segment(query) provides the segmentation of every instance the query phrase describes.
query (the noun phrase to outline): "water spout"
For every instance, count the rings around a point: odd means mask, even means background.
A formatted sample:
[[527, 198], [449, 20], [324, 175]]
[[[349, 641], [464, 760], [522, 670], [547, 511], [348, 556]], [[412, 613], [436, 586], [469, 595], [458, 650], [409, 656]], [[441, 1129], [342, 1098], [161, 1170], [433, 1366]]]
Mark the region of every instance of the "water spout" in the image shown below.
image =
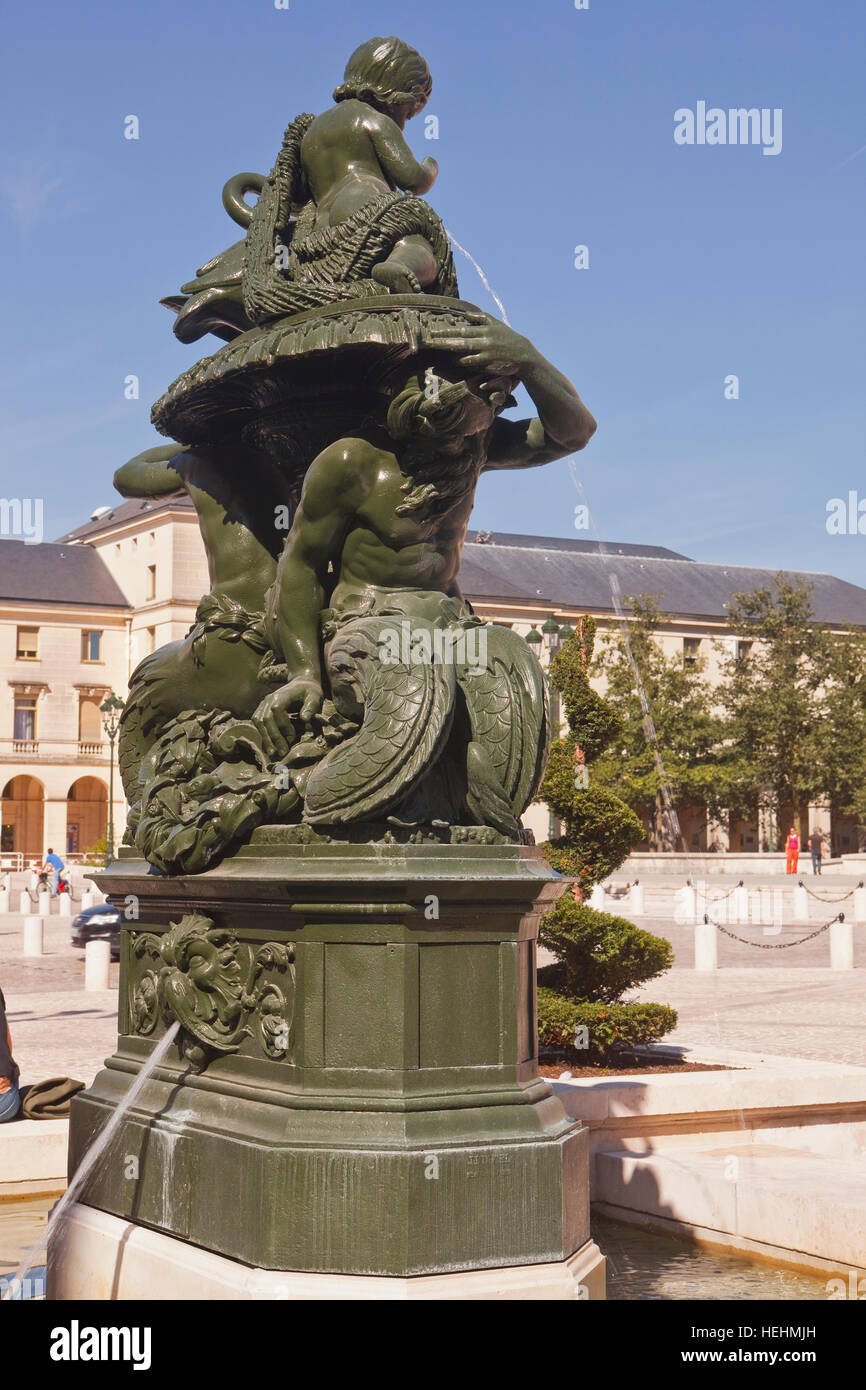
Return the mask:
[[446, 228], [446, 233], [453, 244], [472, 264], [479, 276], [484, 286], [495, 302], [506, 325], [512, 327], [503, 303], [492, 288], [482, 268], [474, 258], [451, 234]]
[[[180, 1027], [179, 1021], [175, 1021], [170, 1026], [135, 1079], [126, 1095], [81, 1161], [65, 1192], [53, 1210], [46, 1226], [43, 1245], [47, 1245], [54, 1230], [62, 1219], [67, 1209], [76, 1199], [113, 1139], [124, 1117], [134, 1103], [147, 1081], [164, 1058], [173, 1042]], [[19, 1266], [13, 1278], [0, 1296], [0, 1302], [15, 1299], [25, 1278], [35, 1262], [32, 1248]]]

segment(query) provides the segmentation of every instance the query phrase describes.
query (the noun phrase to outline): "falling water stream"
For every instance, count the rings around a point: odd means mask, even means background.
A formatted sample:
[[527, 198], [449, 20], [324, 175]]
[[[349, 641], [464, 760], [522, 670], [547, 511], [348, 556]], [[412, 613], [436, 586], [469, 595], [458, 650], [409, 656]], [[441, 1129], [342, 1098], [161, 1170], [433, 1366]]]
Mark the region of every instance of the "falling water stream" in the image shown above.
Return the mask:
[[448, 232], [446, 227], [446, 233], [453, 244], [470, 262], [478, 274], [485, 288], [495, 302], [500, 311], [503, 320], [507, 326], [512, 327], [503, 303], [492, 288], [482, 268], [472, 255]]
[[48, 1244], [54, 1230], [63, 1218], [69, 1206], [75, 1201], [112, 1141], [123, 1119], [132, 1106], [156, 1068], [163, 1061], [181, 1025], [177, 1020], [171, 1025], [150, 1056], [146, 1064], [139, 1072], [126, 1095], [81, 1161], [65, 1192], [54, 1208], [45, 1228], [44, 1238], [37, 1247], [31, 1247], [0, 1297], [0, 1301], [8, 1301], [16, 1298], [34, 1262], [35, 1251]]

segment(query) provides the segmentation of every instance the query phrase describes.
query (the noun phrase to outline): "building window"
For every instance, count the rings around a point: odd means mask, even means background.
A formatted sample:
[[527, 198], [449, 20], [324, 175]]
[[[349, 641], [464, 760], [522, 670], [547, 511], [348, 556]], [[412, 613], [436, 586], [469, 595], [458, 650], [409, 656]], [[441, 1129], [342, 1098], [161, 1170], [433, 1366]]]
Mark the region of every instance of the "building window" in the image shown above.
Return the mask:
[[13, 740], [31, 742], [36, 741], [36, 696], [16, 696], [14, 702], [14, 713]]
[[86, 696], [81, 696], [79, 702], [79, 742], [93, 745], [101, 744], [103, 731], [100, 707], [100, 697]]
[[101, 651], [102, 631], [86, 630], [81, 633], [81, 661], [85, 663], [97, 663], [102, 660]]
[[750, 658], [753, 645], [751, 641], [737, 641], [736, 648], [736, 660], [743, 664], [747, 664]]
[[700, 655], [700, 639], [696, 638], [683, 638], [683, 655], [684, 663], [691, 665], [696, 663]]
[[146, 644], [148, 654], [156, 650], [156, 627], [148, 627], [146, 630]]
[[156, 594], [156, 565], [149, 565], [147, 568], [146, 591], [146, 599], [151, 600], [155, 598]]
[[34, 627], [17, 627], [16, 659], [21, 660], [38, 660], [38, 643], [39, 629]]

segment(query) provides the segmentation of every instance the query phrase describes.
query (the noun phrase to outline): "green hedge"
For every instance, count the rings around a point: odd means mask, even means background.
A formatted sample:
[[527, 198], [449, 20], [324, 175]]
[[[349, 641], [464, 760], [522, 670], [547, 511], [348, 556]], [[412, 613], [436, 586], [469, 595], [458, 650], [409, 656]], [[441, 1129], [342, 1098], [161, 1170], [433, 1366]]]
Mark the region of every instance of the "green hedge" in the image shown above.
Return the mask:
[[[541, 1045], [577, 1050], [587, 1063], [613, 1060], [618, 1052], [660, 1040], [676, 1026], [677, 1014], [672, 1007], [655, 1003], [609, 1003], [570, 999], [540, 985], [538, 991], [538, 1034]], [[578, 1035], [578, 1029], [584, 1029], [587, 1033]]]
[[658, 977], [673, 965], [674, 954], [670, 943], [620, 917], [598, 911], [575, 899], [568, 890], [541, 920], [538, 944], [556, 953], [558, 962], [539, 971], [539, 981], [562, 994], [590, 1001], [616, 1002], [628, 990]]

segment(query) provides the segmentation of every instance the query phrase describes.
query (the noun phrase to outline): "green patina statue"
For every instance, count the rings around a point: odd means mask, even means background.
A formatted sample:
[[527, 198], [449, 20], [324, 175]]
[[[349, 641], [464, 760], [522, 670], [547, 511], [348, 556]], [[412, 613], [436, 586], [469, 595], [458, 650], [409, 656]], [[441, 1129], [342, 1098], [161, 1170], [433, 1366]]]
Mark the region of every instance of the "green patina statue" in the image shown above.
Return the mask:
[[[370, 40], [352, 56], [332, 110], [292, 121], [270, 178], [242, 174], [226, 186], [223, 201], [248, 234], [167, 303], [179, 312], [175, 331], [186, 342], [212, 330], [228, 342], [184, 374], [153, 407], [156, 427], [183, 443], [146, 451], [119, 470], [115, 484], [125, 496], [159, 496], [185, 488], [197, 508], [213, 581], [188, 637], [146, 657], [134, 674], [121, 728], [120, 763], [131, 811], [128, 833], [152, 864], [169, 873], [201, 871], [235, 848], [260, 824], [295, 825], [300, 840], [513, 840], [543, 774], [549, 736], [545, 679], [533, 654], [513, 631], [480, 623], [457, 588], [461, 551], [481, 471], [539, 466], [585, 447], [596, 425], [572, 386], [525, 338], [458, 297], [448, 238], [434, 211], [420, 198], [436, 177], [435, 161], [416, 162], [400, 131], [430, 96], [431, 76], [419, 54], [394, 38]], [[516, 421], [502, 417], [521, 381], [537, 407], [538, 418]], [[250, 189], [260, 192], [254, 209], [243, 201]]]
[[[423, 290], [456, 297], [457, 285], [448, 237], [434, 210], [418, 196], [431, 189], [439, 169], [434, 159], [417, 162], [402, 134], [406, 122], [424, 108], [433, 86], [424, 58], [397, 38], [374, 39], [360, 46], [348, 61], [343, 82], [334, 92], [335, 106], [318, 117], [302, 114], [289, 124], [272, 175], [240, 174], [227, 183], [222, 194], [225, 207], [234, 220], [249, 229], [246, 238], [206, 264], [180, 294], [161, 301], [179, 312], [174, 331], [185, 343], [210, 331], [229, 338], [257, 323], [329, 302], [389, 291], [418, 292]], [[247, 206], [243, 195], [252, 190], [260, 195], [254, 209]]]
[[[223, 203], [246, 234], [168, 301], [182, 342], [215, 333], [219, 350], [188, 367], [152, 407], [161, 442], [118, 469], [116, 487], [134, 499], [186, 493], [197, 511], [212, 582], [187, 636], [147, 655], [133, 674], [120, 728], [119, 758], [130, 809], [126, 844], [98, 881], [114, 903], [137, 905], [121, 933], [118, 1044], [114, 1056], [70, 1109], [70, 1174], [81, 1174], [101, 1132], [133, 1163], [93, 1165], [49, 1248], [49, 1298], [314, 1298], [595, 1298], [603, 1295], [603, 1260], [590, 1235], [588, 1135], [537, 1072], [536, 945], [537, 925], [566, 884], [528, 844], [519, 817], [537, 790], [547, 756], [549, 714], [544, 674], [530, 646], [508, 627], [482, 623], [459, 591], [461, 553], [480, 473], [540, 466], [586, 445], [596, 425], [572, 386], [522, 335], [458, 297], [448, 237], [423, 195], [433, 182], [433, 161], [416, 162], [400, 132], [431, 92], [426, 63], [397, 38], [367, 42], [351, 58], [333, 110], [291, 121], [270, 177], [242, 173], [225, 185]], [[508, 418], [519, 383], [533, 401], [535, 419]]]

